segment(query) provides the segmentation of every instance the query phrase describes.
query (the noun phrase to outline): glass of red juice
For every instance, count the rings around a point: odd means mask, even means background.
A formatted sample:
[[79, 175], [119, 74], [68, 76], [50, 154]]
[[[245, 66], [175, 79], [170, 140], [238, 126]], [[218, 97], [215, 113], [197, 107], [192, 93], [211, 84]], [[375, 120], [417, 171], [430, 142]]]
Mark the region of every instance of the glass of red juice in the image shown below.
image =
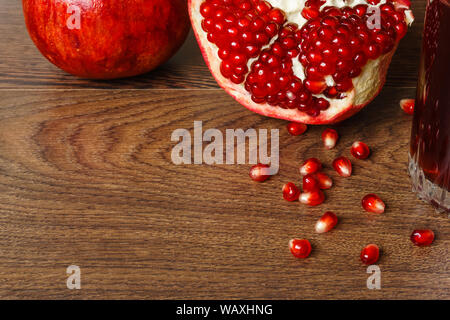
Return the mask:
[[410, 147], [409, 171], [412, 179], [413, 189], [421, 199], [428, 201], [439, 211], [450, 212], [450, 0], [428, 0], [425, 21], [421, 61]]

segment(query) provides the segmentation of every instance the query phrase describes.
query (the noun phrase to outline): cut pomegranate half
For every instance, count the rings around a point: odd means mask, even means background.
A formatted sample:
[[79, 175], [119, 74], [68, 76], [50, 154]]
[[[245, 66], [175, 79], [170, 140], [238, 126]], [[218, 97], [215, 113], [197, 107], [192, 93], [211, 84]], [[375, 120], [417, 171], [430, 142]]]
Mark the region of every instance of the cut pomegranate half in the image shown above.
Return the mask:
[[[220, 86], [247, 108], [262, 115], [308, 124], [330, 124], [346, 119], [360, 110], [376, 96], [384, 84], [387, 70], [399, 40], [406, 34], [407, 24], [412, 23], [413, 17], [406, 0], [383, 0], [379, 1], [349, 0], [310, 0], [306, 1], [256, 0], [189, 0], [189, 9], [193, 28], [207, 65]], [[379, 24], [375, 23], [377, 18], [372, 15], [379, 11]], [[376, 6], [381, 10], [371, 10]]]

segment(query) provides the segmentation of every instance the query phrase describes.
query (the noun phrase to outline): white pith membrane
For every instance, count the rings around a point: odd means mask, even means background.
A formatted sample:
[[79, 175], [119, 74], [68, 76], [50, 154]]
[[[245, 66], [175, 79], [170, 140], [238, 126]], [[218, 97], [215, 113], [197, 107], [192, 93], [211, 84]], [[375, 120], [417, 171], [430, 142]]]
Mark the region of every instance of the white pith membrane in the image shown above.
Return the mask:
[[[329, 101], [330, 105], [328, 109], [321, 111], [319, 115], [314, 117], [297, 109], [285, 109], [265, 103], [256, 103], [251, 98], [251, 94], [244, 88], [244, 83], [236, 84], [223, 76], [220, 71], [221, 60], [218, 55], [218, 47], [206, 39], [207, 34], [202, 29], [201, 23], [203, 18], [200, 12], [200, 5], [206, 0], [189, 0], [189, 9], [195, 35], [200, 44], [205, 61], [219, 85], [240, 103], [250, 110], [263, 115], [308, 124], [332, 124], [345, 119], [356, 113], [373, 100], [383, 87], [388, 69], [392, 58], [396, 50], [397, 45], [389, 52], [374, 60], [368, 60], [367, 64], [363, 67], [360, 75], [352, 79], [354, 88], [345, 93], [345, 98], [339, 99], [326, 98], [323, 94], [311, 94], [318, 98], [323, 97]], [[299, 29], [308, 22], [301, 14], [306, 1], [300, 0], [266, 0], [275, 8], [281, 9], [286, 15], [287, 20], [285, 24], [290, 23], [297, 24]], [[340, 8], [347, 6], [352, 7], [361, 4], [372, 6], [364, 0], [326, 0], [321, 9], [328, 6]], [[305, 76], [304, 67], [296, 56], [292, 59], [293, 65], [292, 69], [295, 76], [304, 82]], [[405, 22], [409, 25], [413, 22], [414, 18], [409, 7], [403, 7], [409, 9], [405, 11]], [[326, 76], [325, 80], [328, 86], [334, 85], [334, 81], [331, 76]], [[263, 49], [270, 47], [276, 40], [278, 36], [274, 36]], [[251, 71], [250, 65], [259, 57], [249, 60], [247, 65]], [[377, 8], [388, 1], [381, 0]]]

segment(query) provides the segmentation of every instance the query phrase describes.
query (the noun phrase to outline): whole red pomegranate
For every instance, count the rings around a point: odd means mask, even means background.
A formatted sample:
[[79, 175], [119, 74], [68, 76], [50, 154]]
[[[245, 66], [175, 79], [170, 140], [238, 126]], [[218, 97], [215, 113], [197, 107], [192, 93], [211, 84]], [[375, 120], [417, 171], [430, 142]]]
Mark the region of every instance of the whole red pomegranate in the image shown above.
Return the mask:
[[398, 43], [406, 34], [408, 25], [413, 21], [409, 0], [218, 0], [189, 0], [189, 11], [193, 27], [207, 64], [220, 86], [248, 109], [264, 115], [307, 124], [325, 124], [338, 122], [351, 116], [368, 104], [379, 92], [383, 86], [389, 65]]
[[30, 0], [22, 0], [26, 24], [30, 35], [37, 47], [46, 58], [61, 69], [79, 77], [99, 79], [109, 79], [133, 76], [148, 72], [168, 60], [179, 48], [185, 40], [189, 29], [189, 22], [186, 0]]

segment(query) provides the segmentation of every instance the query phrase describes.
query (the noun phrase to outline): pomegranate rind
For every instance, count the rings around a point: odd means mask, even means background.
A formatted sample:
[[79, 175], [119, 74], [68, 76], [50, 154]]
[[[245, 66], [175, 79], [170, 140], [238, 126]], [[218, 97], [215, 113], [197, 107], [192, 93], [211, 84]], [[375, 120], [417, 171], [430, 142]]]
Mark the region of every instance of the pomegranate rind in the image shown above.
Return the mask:
[[254, 112], [265, 116], [314, 125], [323, 124], [334, 124], [342, 121], [352, 116], [357, 113], [372, 101], [379, 94], [383, 87], [386, 80], [388, 69], [397, 48], [397, 45], [389, 52], [375, 60], [371, 60], [363, 67], [361, 75], [353, 79], [354, 89], [346, 93], [347, 97], [343, 99], [330, 99], [330, 107], [314, 117], [296, 109], [285, 109], [272, 106], [266, 103], [256, 103], [251, 99], [251, 95], [247, 92], [242, 84], [235, 84], [221, 74], [220, 69], [220, 65], [221, 61], [217, 54], [217, 47], [208, 41], [205, 33], [202, 29], [201, 22], [203, 18], [200, 13], [200, 6], [205, 0], [188, 0], [189, 13], [195, 35], [204, 59], [211, 73], [220, 87], [234, 98], [238, 102], [248, 109]]
[[[146, 73], [153, 70], [167, 61], [177, 52], [185, 41], [190, 29], [189, 18], [187, 12], [187, 3], [183, 0], [170, 0], [113, 1], [105, 0], [86, 1], [82, 0], [21, 0], [22, 4], [25, 23], [31, 39], [43, 56], [53, 64], [64, 71], [81, 78], [106, 80], [131, 77]], [[71, 20], [78, 15], [81, 20], [81, 25], [75, 28], [69, 25], [78, 19]], [[76, 14], [71, 14], [74, 7], [78, 9]]]

